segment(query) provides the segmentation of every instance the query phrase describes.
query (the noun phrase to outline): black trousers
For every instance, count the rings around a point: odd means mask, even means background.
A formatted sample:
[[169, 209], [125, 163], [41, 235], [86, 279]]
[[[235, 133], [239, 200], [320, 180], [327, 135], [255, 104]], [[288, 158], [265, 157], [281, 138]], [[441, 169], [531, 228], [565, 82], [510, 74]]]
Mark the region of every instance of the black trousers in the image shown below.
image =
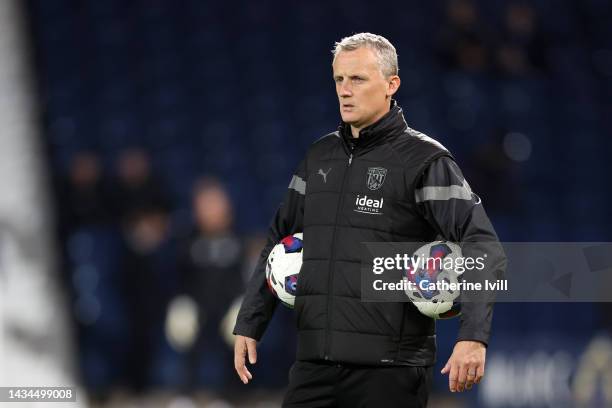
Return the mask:
[[382, 367], [338, 364], [326, 362], [296, 361], [291, 368], [289, 375], [289, 385], [283, 403], [283, 408], [317, 408], [322, 407], [355, 408], [393, 408], [397, 407], [408, 408], [426, 408], [433, 375], [433, 367], [407, 366]]

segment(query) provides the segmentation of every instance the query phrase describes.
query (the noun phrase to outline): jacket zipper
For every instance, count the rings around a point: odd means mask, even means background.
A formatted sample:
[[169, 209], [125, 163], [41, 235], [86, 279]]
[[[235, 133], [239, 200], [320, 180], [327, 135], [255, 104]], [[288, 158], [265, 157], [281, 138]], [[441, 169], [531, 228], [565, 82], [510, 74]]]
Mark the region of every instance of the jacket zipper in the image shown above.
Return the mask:
[[353, 153], [351, 152], [348, 159], [347, 168], [343, 176], [339, 201], [336, 214], [332, 239], [332, 248], [331, 265], [328, 280], [327, 311], [326, 332], [324, 354], [324, 360], [330, 360], [331, 344], [331, 334], [330, 336], [331, 322], [332, 302], [333, 298], [332, 293], [333, 278], [335, 265], [336, 234], [339, 214], [341, 212], [344, 200], [344, 193], [346, 180], [352, 163]]

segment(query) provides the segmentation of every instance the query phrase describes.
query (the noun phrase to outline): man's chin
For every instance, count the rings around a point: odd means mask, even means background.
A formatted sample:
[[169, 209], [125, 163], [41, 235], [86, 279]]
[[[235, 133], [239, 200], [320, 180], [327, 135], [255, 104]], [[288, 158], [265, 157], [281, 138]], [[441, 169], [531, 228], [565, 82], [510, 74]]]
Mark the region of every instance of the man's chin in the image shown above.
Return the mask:
[[348, 114], [349, 115], [343, 114], [341, 114], [342, 121], [350, 125], [354, 125], [359, 122], [358, 118], [354, 115]]

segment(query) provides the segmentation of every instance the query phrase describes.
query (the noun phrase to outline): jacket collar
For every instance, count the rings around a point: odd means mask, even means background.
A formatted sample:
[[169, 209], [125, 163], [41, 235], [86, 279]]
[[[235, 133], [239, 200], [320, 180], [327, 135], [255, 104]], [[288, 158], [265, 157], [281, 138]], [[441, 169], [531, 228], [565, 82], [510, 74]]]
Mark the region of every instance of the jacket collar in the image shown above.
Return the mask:
[[353, 138], [352, 135], [350, 125], [344, 122], [340, 125], [339, 130], [344, 141], [351, 147], [359, 148], [373, 145], [381, 143], [387, 138], [404, 132], [408, 127], [403, 115], [403, 109], [398, 105], [396, 100], [391, 99], [391, 109], [380, 119], [376, 122], [364, 128], [360, 131], [359, 138]]

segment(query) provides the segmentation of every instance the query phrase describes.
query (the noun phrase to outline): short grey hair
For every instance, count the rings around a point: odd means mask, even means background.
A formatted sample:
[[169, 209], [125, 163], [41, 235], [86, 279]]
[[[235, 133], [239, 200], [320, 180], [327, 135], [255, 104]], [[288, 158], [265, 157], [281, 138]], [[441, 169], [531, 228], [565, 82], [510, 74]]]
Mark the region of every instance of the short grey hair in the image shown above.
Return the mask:
[[398, 74], [399, 69], [398, 64], [398, 58], [396, 50], [389, 40], [382, 36], [375, 34], [365, 32], [352, 35], [344, 38], [340, 41], [335, 43], [335, 47], [332, 51], [334, 61], [339, 53], [343, 51], [352, 51], [364, 47], [372, 49], [376, 54], [382, 73], [387, 77]]

